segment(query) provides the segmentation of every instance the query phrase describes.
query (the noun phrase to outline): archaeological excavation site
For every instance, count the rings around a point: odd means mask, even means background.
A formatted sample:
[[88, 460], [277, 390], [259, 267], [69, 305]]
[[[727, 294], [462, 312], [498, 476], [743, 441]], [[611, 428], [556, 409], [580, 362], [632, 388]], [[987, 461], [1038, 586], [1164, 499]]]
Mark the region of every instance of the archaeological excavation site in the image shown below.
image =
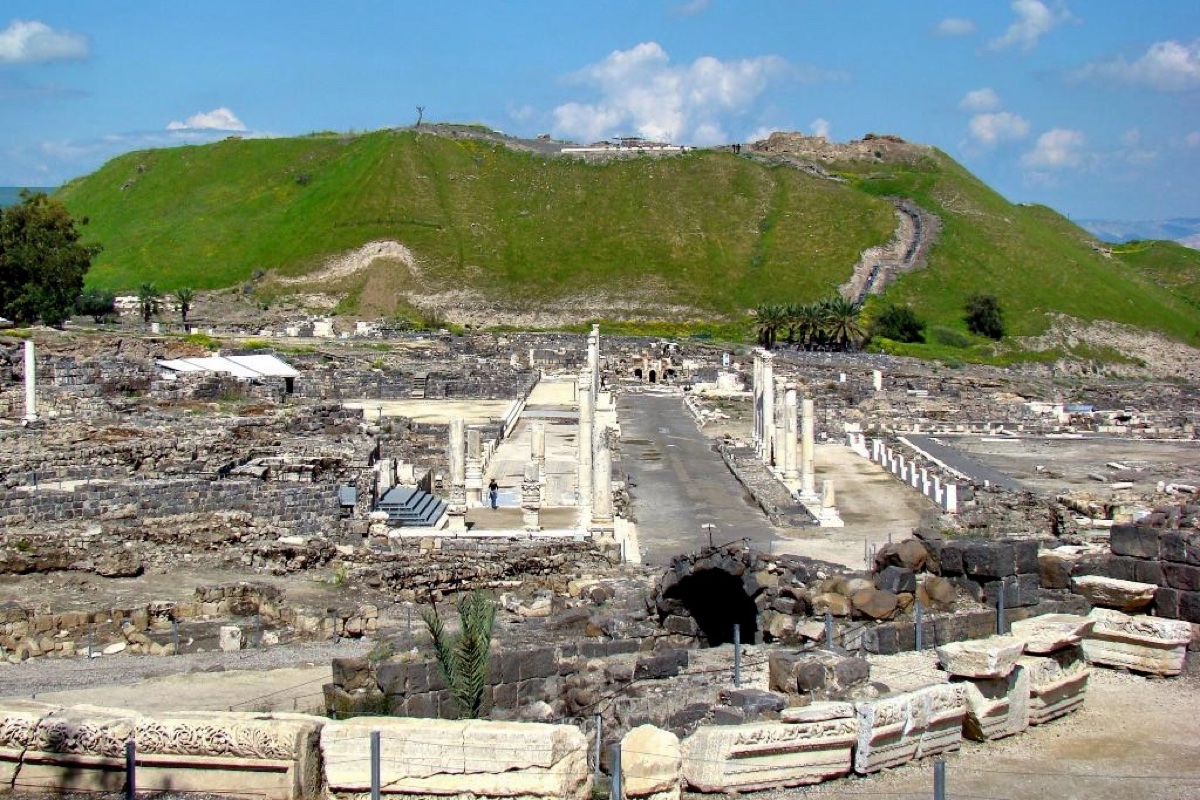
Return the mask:
[[1200, 797], [1194, 763], [1200, 706], [1195, 650], [1200, 647], [1200, 394], [1194, 383], [1058, 374], [1047, 368], [954, 367], [884, 355], [812, 352], [589, 333], [391, 331], [366, 324], [342, 331], [325, 318], [267, 330], [216, 326], [202, 334], [107, 326], [0, 330], [0, 795], [164, 793], [290, 800], [325, 798], [675, 798], [744, 792], [764, 797], [1089, 797]]

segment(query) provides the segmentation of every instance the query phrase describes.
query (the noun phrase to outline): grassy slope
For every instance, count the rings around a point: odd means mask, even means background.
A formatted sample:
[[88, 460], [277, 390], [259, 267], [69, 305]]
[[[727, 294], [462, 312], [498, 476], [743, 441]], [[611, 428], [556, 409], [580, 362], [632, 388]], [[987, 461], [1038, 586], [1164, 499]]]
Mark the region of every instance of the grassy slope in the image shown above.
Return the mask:
[[329, 256], [378, 238], [394, 238], [410, 247], [421, 261], [424, 279], [446, 287], [468, 283], [499, 298], [535, 297], [548, 303], [587, 289], [631, 290], [647, 282], [664, 289], [662, 304], [684, 303], [731, 314], [768, 299], [810, 300], [827, 293], [845, 277], [863, 247], [886, 240], [893, 224], [888, 204], [793, 170], [764, 168], [728, 154], [696, 153], [669, 159], [646, 158], [595, 165], [567, 159], [549, 160], [478, 141], [383, 131], [356, 138], [316, 137], [284, 140], [228, 141], [202, 148], [183, 148], [129, 154], [62, 190], [60, 196], [75, 213], [90, 215], [88, 236], [106, 244], [88, 280], [95, 285], [126, 291], [149, 278], [165, 289], [183, 285], [215, 289], [245, 280], [258, 268], [299, 275]]
[[[994, 294], [1002, 302], [1009, 334], [1036, 335], [1046, 330], [1048, 310], [1086, 319], [1105, 319], [1153, 328], [1179, 339], [1200, 344], [1196, 314], [1186, 301], [1145, 274], [1127, 269], [1119, 260], [1106, 258], [1091, 247], [1089, 235], [1049, 208], [1011, 204], [941, 153], [917, 167], [842, 164], [839, 168], [866, 192], [909, 196], [942, 219], [941, 236], [930, 257], [927, 269], [903, 276], [888, 292], [889, 300], [911, 304], [920, 315], [934, 323], [966, 329], [961, 319], [963, 302], [973, 292]], [[1181, 268], [1177, 260], [1173, 267], [1163, 266], [1162, 273]]]
[[[1183, 298], [1195, 309], [1195, 313], [1200, 317], [1200, 251], [1169, 241], [1136, 241], [1111, 246], [1116, 259], [1159, 284], [1167, 287]], [[1200, 328], [1200, 318], [1195, 323]]]
[[[89, 284], [125, 292], [150, 279], [166, 291], [182, 285], [213, 289], [238, 284], [260, 269], [302, 275], [324, 259], [374, 239], [393, 238], [410, 247], [421, 261], [422, 281], [443, 288], [469, 286], [510, 306], [550, 305], [591, 289], [619, 295], [640, 292], [649, 307], [689, 305], [732, 318], [760, 302], [805, 301], [827, 295], [846, 278], [862, 249], [888, 239], [895, 222], [884, 195], [909, 196], [942, 219], [942, 234], [925, 270], [902, 277], [888, 292], [889, 299], [910, 303], [931, 324], [961, 328], [962, 301], [973, 291], [994, 293], [1002, 300], [1011, 334], [1037, 334], [1046, 328], [1046, 310], [1142, 325], [1200, 344], [1195, 302], [1200, 265], [1194, 252], [1157, 245], [1105, 258], [1091, 248], [1087, 234], [1048, 208], [1010, 204], [939, 152], [914, 165], [850, 163], [838, 165], [847, 185], [717, 152], [592, 164], [572, 159], [547, 159], [476, 140], [384, 131], [363, 135], [227, 141], [212, 145], [127, 154], [58, 192], [71, 211], [91, 217], [86, 235], [106, 246], [89, 276]], [[366, 292], [399, 293], [410, 280], [397, 275], [393, 281], [374, 281]], [[395, 297], [371, 297], [371, 309], [403, 308]], [[339, 288], [363, 292], [362, 281]]]

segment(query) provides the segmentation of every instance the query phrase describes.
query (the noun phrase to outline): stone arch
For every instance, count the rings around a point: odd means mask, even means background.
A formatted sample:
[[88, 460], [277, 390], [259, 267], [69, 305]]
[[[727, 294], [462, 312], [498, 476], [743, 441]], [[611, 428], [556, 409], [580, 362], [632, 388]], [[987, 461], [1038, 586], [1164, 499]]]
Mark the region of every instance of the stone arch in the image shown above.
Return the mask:
[[648, 371], [648, 381], [653, 384], [653, 383], [657, 383], [657, 371], [653, 368]]
[[761, 554], [744, 547], [730, 546], [677, 556], [657, 583], [653, 595], [661, 624], [672, 632], [696, 637], [702, 646], [716, 646], [733, 642], [733, 625], [738, 623], [741, 642], [748, 644], [756, 642], [759, 627], [756, 597], [763, 589], [753, 575]]
[[639, 381], [643, 379], [643, 371], [641, 367], [636, 367], [633, 371], [634, 377]]

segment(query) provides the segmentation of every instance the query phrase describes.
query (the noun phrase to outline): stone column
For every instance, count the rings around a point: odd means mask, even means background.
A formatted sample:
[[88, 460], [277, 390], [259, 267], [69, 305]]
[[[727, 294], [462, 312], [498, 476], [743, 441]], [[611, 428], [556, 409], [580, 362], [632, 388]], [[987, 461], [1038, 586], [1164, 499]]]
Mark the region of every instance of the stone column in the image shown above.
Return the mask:
[[797, 446], [797, 392], [794, 384], [789, 384], [786, 389], [783, 406], [785, 427], [784, 434], [784, 480], [793, 482], [799, 478]]
[[483, 472], [481, 435], [479, 429], [468, 429], [466, 433], [467, 439], [465, 475], [465, 483], [468, 506], [478, 507], [483, 505]]
[[770, 464], [772, 458], [775, 411], [774, 404], [774, 392], [773, 355], [765, 350], [762, 355], [762, 433], [761, 460], [766, 464]]
[[774, 389], [773, 405], [775, 412], [772, 434], [773, 449], [772, 458], [774, 466], [781, 471], [786, 468], [786, 433], [785, 404], [786, 392], [784, 382], [780, 379], [776, 379]]
[[531, 425], [531, 459], [538, 471], [538, 478], [541, 494], [541, 501], [545, 501], [546, 470], [545, 465], [545, 423], [537, 422]]
[[593, 391], [593, 398], [598, 397], [600, 385], [599, 350], [600, 328], [599, 324], [593, 324], [591, 332], [588, 338], [588, 342], [587, 365]]
[[531, 533], [541, 531], [540, 516], [541, 497], [542, 489], [539, 475], [540, 471], [537, 464], [531, 462], [525, 466], [521, 489], [523, 523], [525, 531]]
[[611, 450], [614, 433], [611, 428], [603, 427], [597, 431], [594, 440], [593, 483], [592, 513], [591, 528], [597, 534], [613, 533], [612, 468]]
[[578, 471], [577, 504], [581, 509], [581, 524], [585, 525], [590, 521], [593, 486], [593, 476], [594, 398], [590, 378], [586, 373], [579, 378], [579, 424], [577, 441], [579, 466]]
[[833, 480], [823, 480], [819, 515], [818, 520], [821, 527], [844, 527], [844, 522], [837, 511], [834, 484]]
[[24, 345], [25, 411], [24, 419], [29, 422], [38, 420], [36, 394], [36, 369], [35, 346], [33, 339], [26, 339]]
[[467, 499], [465, 481], [465, 422], [463, 418], [455, 418], [450, 421], [449, 438], [449, 458], [450, 486], [447, 512], [449, 516], [448, 528], [452, 531], [466, 531], [465, 519], [467, 508]]
[[801, 402], [800, 477], [802, 498], [812, 500], [816, 499], [815, 478], [814, 437], [814, 400], [806, 395]]
[[759, 452], [761, 440], [761, 361], [760, 350], [756, 348], [753, 352], [753, 359], [751, 383], [753, 416], [752, 439], [756, 452]]
[[881, 370], [873, 370], [873, 385], [876, 392], [882, 391], [883, 386], [882, 382], [883, 378]]
[[946, 483], [944, 487], [943, 504], [943, 508], [946, 513], [952, 514], [956, 514], [958, 510], [957, 493], [957, 485], [953, 483]]

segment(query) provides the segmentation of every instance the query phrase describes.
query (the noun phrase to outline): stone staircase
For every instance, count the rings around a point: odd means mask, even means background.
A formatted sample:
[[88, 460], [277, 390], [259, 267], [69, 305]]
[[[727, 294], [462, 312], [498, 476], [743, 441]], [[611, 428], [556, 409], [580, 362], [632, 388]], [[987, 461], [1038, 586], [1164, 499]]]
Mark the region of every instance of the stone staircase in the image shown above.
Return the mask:
[[388, 523], [393, 526], [410, 527], [434, 527], [445, 513], [446, 502], [429, 493], [415, 487], [394, 486], [381, 497], [376, 505], [376, 510], [388, 513]]
[[421, 399], [425, 398], [426, 394], [428, 378], [428, 373], [418, 373], [413, 376], [412, 385], [411, 397]]

